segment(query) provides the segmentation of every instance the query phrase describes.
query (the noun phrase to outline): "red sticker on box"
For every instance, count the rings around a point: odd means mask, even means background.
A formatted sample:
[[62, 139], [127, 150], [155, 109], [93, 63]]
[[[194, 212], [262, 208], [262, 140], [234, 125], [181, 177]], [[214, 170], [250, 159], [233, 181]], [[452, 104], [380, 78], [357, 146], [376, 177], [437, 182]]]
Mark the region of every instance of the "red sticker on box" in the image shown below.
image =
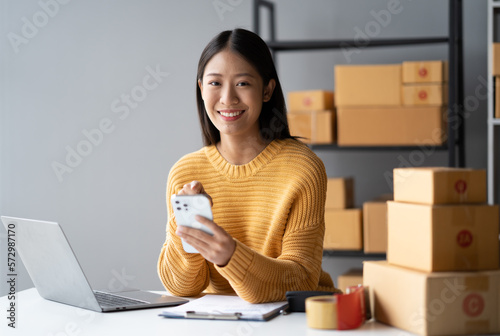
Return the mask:
[[312, 99], [309, 97], [304, 97], [303, 102], [304, 105], [306, 106], [310, 106], [312, 103]]
[[471, 317], [476, 317], [480, 315], [484, 311], [484, 307], [485, 305], [484, 300], [482, 296], [478, 294], [473, 293], [466, 296], [464, 300], [462, 306], [463, 310], [465, 314]]
[[455, 184], [455, 190], [460, 194], [465, 193], [466, 189], [467, 189], [467, 185], [466, 181], [462, 180], [457, 180]]
[[427, 73], [427, 69], [423, 67], [419, 69], [418, 73], [420, 77], [426, 77]]
[[473, 236], [471, 232], [467, 230], [461, 230], [457, 235], [457, 241], [458, 245], [464, 248], [465, 248], [471, 245], [473, 240]]
[[422, 91], [419, 91], [418, 95], [421, 100], [425, 100], [427, 97], [427, 92], [424, 90], [420, 90]]

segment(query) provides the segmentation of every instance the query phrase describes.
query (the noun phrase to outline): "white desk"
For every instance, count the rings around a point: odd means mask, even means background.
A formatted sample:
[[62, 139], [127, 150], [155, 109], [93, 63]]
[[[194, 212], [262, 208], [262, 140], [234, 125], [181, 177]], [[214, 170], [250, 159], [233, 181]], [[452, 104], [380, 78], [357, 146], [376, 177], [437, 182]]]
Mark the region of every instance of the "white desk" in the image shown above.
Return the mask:
[[337, 335], [351, 336], [366, 335], [393, 335], [402, 336], [413, 335], [402, 330], [393, 328], [377, 322], [370, 321], [360, 328], [352, 331], [328, 331], [311, 329], [307, 327], [305, 313], [294, 313], [277, 317], [267, 322], [168, 319], [157, 316], [163, 308], [108, 313], [98, 313], [45, 300], [39, 296], [35, 288], [17, 293], [16, 330], [8, 327], [7, 313], [8, 301], [6, 296], [0, 298], [1, 323], [0, 330], [0, 335], [53, 336], [67, 336], [132, 335], [136, 336], [171, 335], [196, 335], [235, 336], [270, 335], [274, 336], [285, 335], [289, 336], [298, 335], [316, 336]]

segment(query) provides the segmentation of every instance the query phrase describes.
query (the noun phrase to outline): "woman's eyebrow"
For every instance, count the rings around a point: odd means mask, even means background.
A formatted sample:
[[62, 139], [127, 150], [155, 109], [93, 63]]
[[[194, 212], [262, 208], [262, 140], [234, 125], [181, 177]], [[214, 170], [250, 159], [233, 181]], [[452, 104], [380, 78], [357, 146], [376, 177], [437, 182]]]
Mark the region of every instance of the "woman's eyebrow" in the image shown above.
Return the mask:
[[[237, 77], [243, 77], [245, 76], [254, 78], [255, 76], [249, 73], [242, 73], [234, 75]], [[222, 77], [223, 75], [219, 73], [209, 73], [204, 76], [211, 76]]]

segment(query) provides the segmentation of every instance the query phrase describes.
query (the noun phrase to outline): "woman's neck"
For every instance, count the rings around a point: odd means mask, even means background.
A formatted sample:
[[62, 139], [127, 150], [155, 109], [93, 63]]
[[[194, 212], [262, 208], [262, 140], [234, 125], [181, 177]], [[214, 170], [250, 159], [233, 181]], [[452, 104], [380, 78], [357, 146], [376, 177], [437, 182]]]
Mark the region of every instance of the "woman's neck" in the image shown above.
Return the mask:
[[238, 139], [233, 137], [227, 137], [221, 136], [221, 141], [216, 145], [219, 152], [224, 158], [225, 160], [234, 165], [243, 165], [250, 162], [264, 150], [270, 141], [265, 141], [260, 135], [253, 137], [246, 137], [242, 139]]

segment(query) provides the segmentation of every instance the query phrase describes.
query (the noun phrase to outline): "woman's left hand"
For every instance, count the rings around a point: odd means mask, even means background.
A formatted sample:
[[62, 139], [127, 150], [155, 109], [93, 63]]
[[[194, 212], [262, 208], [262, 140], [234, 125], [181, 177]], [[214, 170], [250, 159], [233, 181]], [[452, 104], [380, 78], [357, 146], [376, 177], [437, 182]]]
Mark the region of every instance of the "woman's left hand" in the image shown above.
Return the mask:
[[187, 243], [196, 248], [205, 259], [221, 267], [227, 265], [233, 254], [236, 247], [236, 243], [232, 237], [221, 227], [214, 222], [204, 217], [197, 215], [194, 219], [209, 228], [214, 234], [213, 236], [198, 229], [191, 228], [184, 226], [178, 226], [176, 231], [177, 235], [184, 239]]

